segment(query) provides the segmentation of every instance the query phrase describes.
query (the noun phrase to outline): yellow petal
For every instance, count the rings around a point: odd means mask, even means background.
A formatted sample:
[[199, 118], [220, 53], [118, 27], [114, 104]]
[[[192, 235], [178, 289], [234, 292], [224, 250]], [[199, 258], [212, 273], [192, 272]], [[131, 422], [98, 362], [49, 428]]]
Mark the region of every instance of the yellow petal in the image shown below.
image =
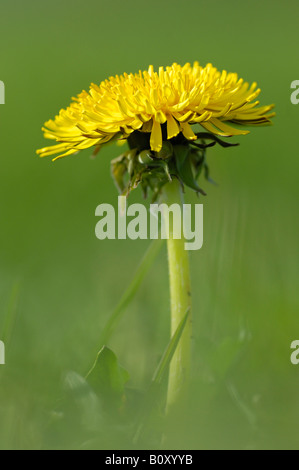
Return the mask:
[[197, 137], [192, 130], [191, 126], [187, 123], [181, 123], [181, 126], [183, 134], [186, 138], [186, 139], [191, 140], [197, 140]]
[[206, 120], [209, 120], [212, 114], [211, 112], [207, 111], [205, 111], [205, 112], [197, 117], [192, 119], [192, 122], [199, 123]]
[[78, 150], [72, 149], [67, 152], [54, 158], [52, 161], [54, 162], [58, 160], [67, 156], [75, 154], [79, 152]]
[[179, 134], [180, 130], [180, 128], [177, 122], [173, 117], [172, 115], [168, 115], [167, 118], [167, 138], [170, 139], [174, 137]]
[[52, 146], [48, 147], [37, 150], [37, 154], [41, 157], [44, 157], [53, 155], [57, 153], [63, 152], [69, 148], [69, 144], [67, 143], [61, 143], [63, 144], [59, 144]]
[[222, 132], [211, 124], [210, 122], [201, 122], [200, 125], [209, 132], [210, 132], [213, 134], [218, 135], [224, 137], [229, 137], [233, 135], [230, 133], [226, 133]]
[[156, 121], [154, 121], [153, 124], [150, 141], [151, 149], [154, 151], [158, 152], [161, 150], [162, 146], [162, 132], [160, 123], [159, 123]]
[[224, 122], [217, 119], [212, 119], [209, 121], [219, 129], [224, 132], [234, 136], [235, 135], [246, 135], [250, 132], [246, 130], [241, 130], [233, 128], [224, 123]]

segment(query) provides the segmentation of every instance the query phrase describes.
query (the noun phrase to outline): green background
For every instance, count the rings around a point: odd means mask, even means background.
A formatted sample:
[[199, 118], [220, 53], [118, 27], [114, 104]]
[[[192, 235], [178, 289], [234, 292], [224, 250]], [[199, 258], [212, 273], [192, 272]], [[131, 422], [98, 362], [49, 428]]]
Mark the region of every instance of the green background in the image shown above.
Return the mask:
[[[116, 204], [117, 193], [110, 175], [110, 160], [120, 152], [118, 148], [109, 145], [92, 161], [89, 150], [52, 164], [51, 159], [38, 159], [35, 150], [46, 145], [40, 129], [43, 123], [69, 104], [70, 97], [112, 75], [179, 62], [211, 62], [218, 68], [236, 72], [248, 81], [257, 81], [262, 90], [261, 103], [275, 103], [277, 116], [272, 127], [253, 129], [249, 136], [239, 138], [240, 147], [229, 149], [209, 148], [208, 158], [216, 186], [201, 182], [209, 196], [199, 202], [204, 202], [204, 248], [191, 254], [194, 315], [194, 356], [192, 394], [188, 407], [180, 409], [173, 423], [168, 423], [169, 447], [190, 449], [247, 448], [299, 448], [299, 368], [290, 363], [290, 343], [299, 337], [298, 252], [298, 141], [299, 107], [290, 103], [290, 83], [298, 78], [298, 1], [177, 1], [63, 0], [41, 1], [2, 0], [0, 6], [0, 79], [6, 84], [6, 104], [0, 107], [0, 199], [1, 203], [0, 258], [0, 338], [6, 342], [7, 365], [0, 367], [0, 449], [80, 448], [80, 427], [59, 425], [51, 431], [51, 411], [60, 399], [63, 377], [68, 370], [84, 375], [92, 363], [99, 348], [99, 336], [111, 311], [132, 277], [149, 241], [98, 241], [94, 234], [96, 206], [103, 202]], [[131, 376], [128, 386], [145, 390], [169, 338], [169, 309], [166, 249], [157, 260], [109, 343]], [[96, 448], [130, 448], [130, 444], [112, 433], [107, 439], [99, 439]], [[142, 193], [137, 190], [129, 201], [139, 201]], [[193, 194], [187, 193], [187, 201], [198, 202]], [[149, 439], [142, 444], [149, 447], [156, 445]]]

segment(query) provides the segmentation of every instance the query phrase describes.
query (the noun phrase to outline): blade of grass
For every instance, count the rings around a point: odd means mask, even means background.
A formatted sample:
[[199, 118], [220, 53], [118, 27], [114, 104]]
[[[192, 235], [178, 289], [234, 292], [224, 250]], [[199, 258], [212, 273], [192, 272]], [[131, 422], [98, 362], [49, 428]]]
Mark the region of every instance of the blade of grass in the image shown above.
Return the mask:
[[152, 382], [157, 384], [161, 384], [167, 373], [171, 361], [180, 339], [185, 327], [188, 318], [190, 314], [190, 309], [189, 307], [186, 313], [179, 325], [175, 333], [171, 339], [166, 349], [156, 370], [153, 377]]
[[132, 300], [139, 287], [158, 254], [163, 244], [164, 240], [158, 239], [152, 242], [145, 254], [135, 274], [133, 279], [128, 287], [122, 296], [119, 302], [114, 310], [110, 316], [105, 326], [100, 338], [100, 344], [101, 346], [105, 345], [110, 338], [117, 324], [120, 319], [126, 308]]
[[237, 389], [232, 382], [228, 381], [227, 381], [226, 385], [230, 395], [232, 399], [236, 404], [236, 405], [243, 414], [247, 419], [252, 428], [255, 430], [257, 429], [257, 421], [256, 416], [254, 413], [244, 401], [241, 397]]
[[149, 388], [144, 399], [144, 404], [142, 408], [142, 412], [137, 430], [133, 438], [134, 444], [138, 444], [152, 412], [155, 406], [158, 403], [162, 388], [162, 384], [167, 376], [170, 364], [185, 327], [190, 314], [190, 307], [178, 326], [167, 347], [155, 371]]

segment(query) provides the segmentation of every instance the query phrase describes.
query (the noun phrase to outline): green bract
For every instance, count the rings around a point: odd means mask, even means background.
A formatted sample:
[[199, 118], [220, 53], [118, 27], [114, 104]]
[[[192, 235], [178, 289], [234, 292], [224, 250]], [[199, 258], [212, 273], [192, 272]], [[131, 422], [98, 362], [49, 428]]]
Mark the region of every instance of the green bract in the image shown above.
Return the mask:
[[129, 149], [121, 155], [112, 161], [111, 165], [113, 178], [121, 194], [128, 194], [140, 184], [145, 198], [151, 189], [154, 201], [160, 193], [163, 186], [174, 178], [178, 179], [184, 188], [185, 185], [198, 193], [206, 195], [205, 191], [199, 186], [198, 181], [200, 175], [203, 172], [206, 179], [212, 182], [209, 176], [209, 170], [206, 157], [206, 149], [213, 146], [217, 143], [223, 147], [229, 147], [239, 145], [235, 143], [229, 143], [210, 133], [206, 132], [196, 134], [197, 140], [193, 141], [187, 140], [182, 134], [170, 140], [164, 140], [162, 148], [159, 152], [155, 152], [150, 149], [150, 141], [149, 134], [136, 131], [128, 138]]

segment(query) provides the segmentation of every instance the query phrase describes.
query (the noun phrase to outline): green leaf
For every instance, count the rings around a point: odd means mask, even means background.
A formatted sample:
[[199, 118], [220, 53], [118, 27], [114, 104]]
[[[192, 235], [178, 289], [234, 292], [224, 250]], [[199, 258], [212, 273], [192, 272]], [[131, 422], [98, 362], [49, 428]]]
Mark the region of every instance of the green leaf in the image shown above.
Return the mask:
[[173, 147], [175, 156], [178, 174], [184, 185], [189, 187], [197, 192], [199, 192], [204, 195], [206, 194], [199, 186], [196, 180], [195, 176], [193, 172], [192, 167], [191, 151], [189, 146], [182, 146], [178, 145]]
[[199, 144], [198, 142], [195, 142], [193, 141], [189, 143], [191, 144], [189, 145], [194, 146], [200, 149], [204, 150], [210, 147], [212, 147], [216, 145], [216, 141], [213, 141], [209, 143], [206, 143], [204, 141], [201, 141], [205, 143], [203, 143]]
[[210, 183], [216, 185], [217, 187], [217, 183], [210, 177], [210, 172], [208, 164], [205, 162], [204, 161], [203, 167], [204, 169], [205, 179], [210, 182]]
[[78, 425], [78, 423], [86, 430], [91, 430], [96, 428], [102, 420], [102, 411], [100, 402], [96, 394], [84, 378], [73, 370], [67, 373], [64, 382], [64, 388], [66, 395], [66, 399], [63, 405], [63, 416], [71, 421], [74, 425]]
[[175, 145], [173, 148], [176, 161], [177, 168], [179, 172], [181, 171], [184, 166], [186, 160], [190, 150], [189, 146], [183, 145]]
[[111, 173], [117, 188], [120, 193], [123, 193], [126, 187], [125, 181], [125, 177], [127, 170], [126, 158], [125, 154], [111, 161]]
[[102, 400], [105, 404], [109, 404], [113, 406], [120, 406], [124, 397], [125, 385], [128, 382], [129, 378], [128, 372], [120, 366], [117, 358], [113, 351], [104, 346], [98, 354], [95, 362], [86, 379], [96, 393]]
[[220, 139], [220, 138], [213, 134], [206, 132], [199, 132], [201, 133], [196, 133], [196, 135], [198, 138], [199, 139], [209, 139], [216, 142], [224, 148], [229, 147], [239, 146], [239, 143], [231, 143]]

